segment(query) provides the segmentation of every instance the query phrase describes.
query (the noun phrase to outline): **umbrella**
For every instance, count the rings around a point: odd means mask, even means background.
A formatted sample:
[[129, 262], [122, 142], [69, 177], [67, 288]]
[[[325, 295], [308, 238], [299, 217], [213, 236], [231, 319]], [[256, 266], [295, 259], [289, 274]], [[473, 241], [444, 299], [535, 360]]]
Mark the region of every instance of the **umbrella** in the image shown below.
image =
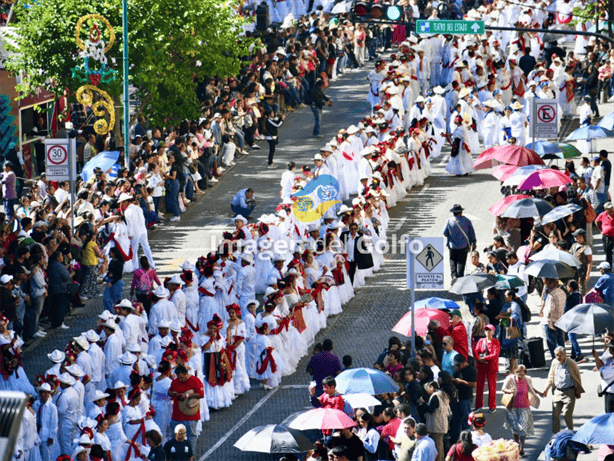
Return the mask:
[[528, 195], [518, 194], [520, 195], [512, 195], [504, 197], [491, 206], [488, 210], [496, 216], [500, 216], [511, 204], [519, 200], [527, 198], [532, 198]]
[[614, 112], [611, 112], [611, 113], [602, 118], [597, 124], [598, 127], [600, 127], [604, 128], [608, 130], [614, 130]]
[[575, 140], [582, 140], [602, 138], [614, 137], [614, 132], [608, 129], [598, 126], [591, 125], [589, 126], [583, 126], [575, 130], [565, 139], [566, 141]]
[[574, 181], [562, 171], [551, 169], [544, 169], [531, 173], [518, 187], [519, 190], [546, 189], [546, 188], [563, 186]]
[[562, 205], [555, 208], [551, 211], [544, 215], [542, 219], [542, 224], [545, 224], [557, 221], [577, 212], [578, 211], [583, 210], [581, 206], [574, 204], [569, 204], [565, 205]]
[[535, 198], [526, 198], [512, 203], [500, 216], [511, 218], [534, 218], [543, 216], [552, 210], [553, 206], [544, 200]]
[[348, 428], [357, 425], [354, 421], [342, 411], [330, 408], [318, 408], [316, 409], [309, 410], [299, 415], [296, 419], [291, 422], [289, 427], [292, 429], [307, 430], [311, 429], [328, 430]]
[[434, 297], [418, 300], [414, 303], [415, 308], [421, 308], [444, 309], [459, 309], [460, 307], [457, 303], [452, 300], [442, 298]]
[[274, 425], [270, 424], [253, 428], [241, 437], [233, 446], [243, 451], [265, 453], [299, 453], [307, 451], [314, 448], [314, 444], [304, 435], [300, 431], [280, 425]]
[[561, 278], [571, 278], [575, 276], [575, 269], [561, 262], [553, 260], [541, 260], [537, 261], [534, 261], [529, 264], [526, 269], [526, 274], [531, 275], [535, 277], [560, 279]]
[[[337, 384], [336, 389], [340, 394], [357, 394], [366, 393], [372, 395], [376, 395], [398, 391], [398, 385], [390, 376], [383, 372], [378, 370], [367, 368], [356, 368], [346, 370], [339, 374], [335, 379]], [[447, 318], [449, 315], [437, 310], [422, 309], [422, 311], [432, 312], [442, 314]]]
[[614, 330], [614, 316], [612, 311], [612, 307], [606, 304], [595, 303], [579, 304], [563, 314], [555, 324], [559, 328], [568, 333], [584, 334], [595, 336], [603, 333], [607, 330]]
[[547, 168], [546, 165], [529, 165], [521, 167], [516, 166], [512, 165], [499, 165], [493, 168], [493, 176], [501, 181], [505, 181], [513, 176], [527, 176], [535, 171], [542, 169]]
[[82, 179], [87, 182], [93, 174], [95, 168], [100, 168], [105, 173], [112, 168], [115, 163], [117, 163], [120, 153], [119, 151], [105, 151], [101, 152], [84, 165], [81, 174]]
[[512, 289], [526, 285], [524, 281], [518, 277], [513, 275], [509, 275], [499, 274], [497, 277], [497, 282], [496, 286], [497, 286], [503, 289]]
[[558, 145], [562, 151], [563, 152], [566, 159], [568, 158], [581, 157], [583, 154], [574, 146], [570, 144], [564, 143], [557, 143], [557, 147]]
[[573, 441], [588, 445], [593, 444], [614, 444], [614, 413], [605, 413], [594, 417], [583, 425], [572, 438]]
[[[448, 328], [449, 324], [449, 319], [448, 314], [442, 311], [434, 309], [415, 309], [414, 313], [415, 319], [415, 332], [419, 335], [425, 335], [428, 331], [428, 323], [432, 320], [439, 320], [443, 329]], [[410, 309], [399, 321], [391, 330], [406, 336], [412, 336], [412, 313]]]
[[559, 250], [555, 248], [550, 249], [544, 250], [533, 255], [529, 259], [532, 261], [539, 261], [548, 260], [553, 261], [560, 262], [569, 266], [580, 268], [582, 264], [580, 260], [568, 252]]
[[565, 158], [563, 153], [560, 147], [555, 143], [548, 141], [535, 141], [537, 142], [526, 144], [525, 147], [532, 150], [533, 150], [543, 159], [560, 159]]
[[527, 178], [528, 176], [536, 171], [545, 169], [548, 167], [544, 165], [528, 165], [530, 166], [520, 167], [512, 174], [505, 179], [503, 184], [506, 186], [517, 186]]
[[372, 411], [368, 409], [382, 404], [380, 401], [371, 395], [366, 393], [359, 393], [355, 394], [347, 394], [343, 396], [344, 400], [348, 402], [350, 406], [354, 409], [360, 408], [364, 408], [372, 412]]
[[535, 165], [544, 165], [544, 162], [539, 155], [535, 152], [522, 146], [512, 145], [506, 145], [504, 146], [494, 146], [484, 151], [479, 155], [474, 164], [474, 169], [484, 169], [489, 168], [501, 163], [518, 166]]
[[479, 274], [475, 274], [458, 278], [451, 287], [449, 291], [455, 294], [464, 294], [477, 293], [483, 290], [491, 287], [495, 285], [498, 277], [492, 274], [480, 273]]
[[351, 9], [352, 2], [350, 1], [342, 1], [344, 2], [337, 3], [333, 8], [331, 11], [331, 14], [341, 14], [348, 13]]

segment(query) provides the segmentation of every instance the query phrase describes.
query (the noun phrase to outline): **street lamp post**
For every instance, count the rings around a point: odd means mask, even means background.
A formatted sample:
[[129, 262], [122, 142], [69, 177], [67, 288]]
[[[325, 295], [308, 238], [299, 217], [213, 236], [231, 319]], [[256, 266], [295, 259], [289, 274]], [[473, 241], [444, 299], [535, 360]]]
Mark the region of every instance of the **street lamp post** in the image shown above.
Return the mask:
[[67, 121], [69, 122], [65, 122], [65, 128], [67, 140], [67, 148], [68, 156], [70, 192], [71, 226], [71, 230], [74, 234], [74, 216], [75, 208], [74, 210], [75, 196], [75, 186], [76, 178], [74, 177], [74, 173], [76, 169], [74, 165], [76, 161], [76, 152], [72, 149], [72, 145], [71, 134], [74, 127], [73, 122]]
[[128, 17], [127, 0], [122, 0], [122, 23], [123, 45], [123, 91], [124, 113], [123, 119], [124, 143], [125, 167], [128, 168], [130, 164], [129, 147], [129, 125], [130, 121], [129, 108], [129, 68]]

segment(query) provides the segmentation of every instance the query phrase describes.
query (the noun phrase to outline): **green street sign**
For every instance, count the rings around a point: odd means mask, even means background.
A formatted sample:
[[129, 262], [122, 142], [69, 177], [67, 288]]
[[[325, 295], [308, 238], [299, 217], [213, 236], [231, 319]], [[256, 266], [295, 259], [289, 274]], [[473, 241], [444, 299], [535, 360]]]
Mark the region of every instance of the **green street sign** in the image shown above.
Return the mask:
[[416, 24], [416, 34], [485, 34], [484, 21], [447, 20], [418, 20]]

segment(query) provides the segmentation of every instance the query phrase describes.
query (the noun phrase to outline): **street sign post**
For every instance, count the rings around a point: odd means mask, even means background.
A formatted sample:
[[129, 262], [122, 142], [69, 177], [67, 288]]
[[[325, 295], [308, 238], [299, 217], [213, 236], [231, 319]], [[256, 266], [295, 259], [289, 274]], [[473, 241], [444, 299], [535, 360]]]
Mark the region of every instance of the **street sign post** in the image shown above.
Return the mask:
[[535, 139], [556, 139], [558, 136], [558, 109], [557, 100], [553, 99], [541, 99], [533, 98], [532, 101], [530, 115], [530, 136], [535, 142]]
[[480, 35], [485, 33], [484, 21], [447, 20], [418, 20], [416, 23], [416, 34], [476, 34]]
[[70, 170], [71, 163], [73, 170], [73, 177], [76, 177], [76, 162], [70, 162], [70, 149], [76, 153], [76, 146], [75, 139], [71, 139], [71, 148], [67, 139], [63, 138], [57, 139], [45, 139], [46, 177], [48, 181], [63, 181], [71, 179]]
[[410, 307], [412, 311], [412, 354], [415, 353], [415, 332], [414, 328], [415, 322], [414, 313], [415, 293], [415, 289], [422, 289], [426, 288], [435, 289], [444, 289], [444, 241], [443, 237], [424, 237], [422, 238], [408, 238], [406, 250], [407, 278], [407, 286], [410, 290]]

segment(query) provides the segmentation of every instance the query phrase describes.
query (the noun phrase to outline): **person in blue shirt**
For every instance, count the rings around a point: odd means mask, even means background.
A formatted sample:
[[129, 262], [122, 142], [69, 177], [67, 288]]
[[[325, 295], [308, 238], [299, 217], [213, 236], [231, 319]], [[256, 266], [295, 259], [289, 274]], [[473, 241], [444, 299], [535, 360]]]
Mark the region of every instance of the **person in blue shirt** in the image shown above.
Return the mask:
[[600, 263], [598, 267], [602, 275], [598, 280], [594, 287], [598, 291], [600, 292], [603, 298], [603, 303], [611, 305], [614, 304], [614, 275], [611, 271], [611, 264], [605, 261]]
[[252, 197], [254, 197], [254, 190], [251, 188], [247, 188], [239, 191], [234, 197], [231, 202], [231, 209], [235, 214], [245, 216], [243, 217], [249, 218], [252, 212], [256, 205], [256, 200]]
[[450, 268], [452, 283], [459, 277], [463, 277], [468, 253], [470, 249], [475, 251], [477, 242], [474, 229], [470, 220], [462, 215], [464, 208], [456, 203], [450, 211], [453, 213], [453, 218], [448, 219], [444, 228], [443, 233], [447, 240], [447, 244], [450, 254]]
[[438, 455], [435, 443], [432, 438], [428, 436], [427, 426], [423, 422], [416, 425], [415, 435], [416, 437], [416, 442], [414, 452], [412, 457], [412, 461], [435, 461]]

